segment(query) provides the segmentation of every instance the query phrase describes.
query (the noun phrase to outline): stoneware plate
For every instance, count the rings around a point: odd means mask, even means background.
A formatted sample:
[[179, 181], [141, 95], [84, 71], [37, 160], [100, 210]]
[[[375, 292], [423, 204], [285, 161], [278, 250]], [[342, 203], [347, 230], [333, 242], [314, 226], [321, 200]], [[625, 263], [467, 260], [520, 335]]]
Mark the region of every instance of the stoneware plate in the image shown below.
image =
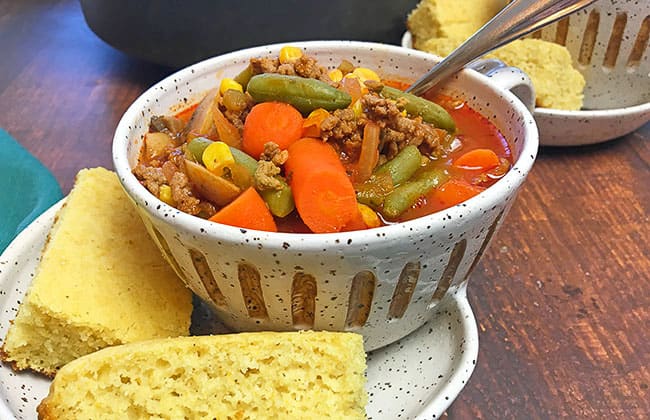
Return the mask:
[[[535, 108], [533, 114], [538, 127], [540, 137], [539, 141], [540, 145], [549, 146], [574, 146], [594, 144], [617, 138], [632, 132], [639, 128], [650, 120], [650, 101], [639, 105], [613, 109], [568, 111], [546, 108]], [[412, 43], [411, 35], [408, 31], [403, 34], [401, 45], [411, 49]]]
[[[440, 305], [439, 313], [430, 321], [404, 339], [368, 354], [367, 387], [369, 398], [367, 413], [369, 419], [436, 419], [446, 410], [468, 381], [474, 368], [478, 352], [478, 335], [474, 317], [463, 287], [448, 294], [447, 300]], [[18, 236], [0, 257], [0, 337], [4, 338], [38, 266], [42, 249], [56, 213], [63, 202], [59, 202], [37, 219]], [[36, 407], [47, 394], [50, 380], [30, 373], [14, 373], [8, 365], [2, 364], [0, 368], [0, 419], [37, 419]], [[193, 330], [202, 333], [223, 329], [213, 325], [199, 325], [212, 320], [210, 316], [195, 313]]]

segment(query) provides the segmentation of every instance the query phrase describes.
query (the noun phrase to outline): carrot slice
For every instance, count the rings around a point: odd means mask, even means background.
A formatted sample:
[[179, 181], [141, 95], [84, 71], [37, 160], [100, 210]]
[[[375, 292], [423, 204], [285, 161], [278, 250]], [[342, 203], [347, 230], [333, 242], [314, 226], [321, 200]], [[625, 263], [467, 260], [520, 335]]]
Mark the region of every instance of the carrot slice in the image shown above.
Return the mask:
[[175, 115], [176, 118], [178, 118], [183, 121], [184, 124], [187, 124], [191, 117], [194, 112], [198, 106], [198, 103], [187, 108], [182, 110]]
[[[363, 230], [375, 227], [379, 227], [381, 224], [378, 217], [374, 211], [370, 208], [362, 204], [357, 204], [358, 211], [354, 214], [351, 220], [343, 227], [342, 231], [348, 231]], [[367, 210], [368, 214], [364, 215]], [[370, 223], [366, 218], [370, 219]]]
[[465, 181], [457, 179], [451, 179], [436, 189], [432, 197], [432, 201], [440, 203], [443, 208], [451, 207], [464, 201], [482, 192], [485, 188], [473, 185]]
[[288, 150], [289, 156], [285, 166], [285, 170], [289, 178], [297, 211], [304, 222], [314, 233], [322, 233], [337, 232], [343, 230], [352, 219], [359, 215], [354, 188], [334, 148], [328, 144], [314, 138], [303, 138], [292, 144]]
[[364, 230], [369, 228], [364, 221], [359, 211], [353, 217], [341, 230], [346, 232], [349, 231]]
[[245, 152], [257, 159], [264, 152], [264, 145], [268, 142], [275, 142], [281, 149], [285, 149], [302, 136], [303, 122], [303, 118], [299, 111], [289, 104], [278, 102], [264, 102], [256, 105], [252, 108], [245, 121], [243, 131], [243, 140], [242, 147]]
[[453, 163], [454, 166], [464, 169], [475, 170], [489, 170], [499, 165], [500, 161], [496, 153], [492, 149], [479, 148], [467, 152], [456, 159]]
[[272, 215], [266, 205], [264, 201], [254, 188], [250, 187], [241, 194], [230, 203], [224, 207], [208, 219], [211, 221], [238, 227], [266, 231], [277, 232], [277, 228]]

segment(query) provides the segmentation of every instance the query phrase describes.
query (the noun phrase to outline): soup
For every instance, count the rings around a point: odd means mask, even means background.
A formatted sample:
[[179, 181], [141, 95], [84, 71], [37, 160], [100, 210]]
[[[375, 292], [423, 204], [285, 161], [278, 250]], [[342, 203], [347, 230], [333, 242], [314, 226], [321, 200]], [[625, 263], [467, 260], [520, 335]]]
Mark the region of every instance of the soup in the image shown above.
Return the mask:
[[328, 70], [298, 49], [288, 46], [281, 50], [278, 57], [252, 59], [248, 67], [233, 79], [225, 78], [196, 105], [177, 114], [153, 117], [134, 174], [149, 191], [163, 201], [185, 212], [216, 222], [245, 228], [271, 231], [323, 233], [367, 229], [420, 217], [460, 203], [488, 188], [509, 170], [512, 158], [507, 142], [491, 123], [464, 103], [447, 97], [421, 98], [402, 92], [406, 85], [389, 77], [382, 78], [371, 69], [355, 66], [344, 59], [337, 68]]

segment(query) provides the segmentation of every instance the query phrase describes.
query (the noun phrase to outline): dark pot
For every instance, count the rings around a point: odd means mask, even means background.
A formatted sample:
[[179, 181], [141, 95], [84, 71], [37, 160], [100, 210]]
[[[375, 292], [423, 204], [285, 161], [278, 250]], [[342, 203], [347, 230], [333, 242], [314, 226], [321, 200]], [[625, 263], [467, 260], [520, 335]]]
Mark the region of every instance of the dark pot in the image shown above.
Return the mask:
[[142, 0], [138, 1], [116, 0], [80, 0], [85, 18], [90, 28], [102, 39], [112, 46], [129, 54], [149, 61], [174, 67], [181, 67], [215, 55], [252, 46], [302, 40], [329, 40], [336, 39], [370, 41], [398, 44], [404, 31], [407, 14], [414, 8], [418, 0], [377, 0], [373, 1], [335, 0], [321, 1], [297, 0], [245, 0], [238, 2], [211, 0]]

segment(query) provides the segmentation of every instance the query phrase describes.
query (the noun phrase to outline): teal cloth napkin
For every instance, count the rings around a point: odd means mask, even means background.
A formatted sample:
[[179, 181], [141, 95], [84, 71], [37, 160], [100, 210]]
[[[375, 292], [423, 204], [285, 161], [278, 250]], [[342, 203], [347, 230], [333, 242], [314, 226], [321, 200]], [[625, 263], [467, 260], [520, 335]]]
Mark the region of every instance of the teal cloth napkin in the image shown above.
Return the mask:
[[56, 180], [47, 168], [43, 165], [4, 130], [0, 129], [0, 254], [14, 238], [37, 217], [55, 203], [62, 198], [62, 192]]

